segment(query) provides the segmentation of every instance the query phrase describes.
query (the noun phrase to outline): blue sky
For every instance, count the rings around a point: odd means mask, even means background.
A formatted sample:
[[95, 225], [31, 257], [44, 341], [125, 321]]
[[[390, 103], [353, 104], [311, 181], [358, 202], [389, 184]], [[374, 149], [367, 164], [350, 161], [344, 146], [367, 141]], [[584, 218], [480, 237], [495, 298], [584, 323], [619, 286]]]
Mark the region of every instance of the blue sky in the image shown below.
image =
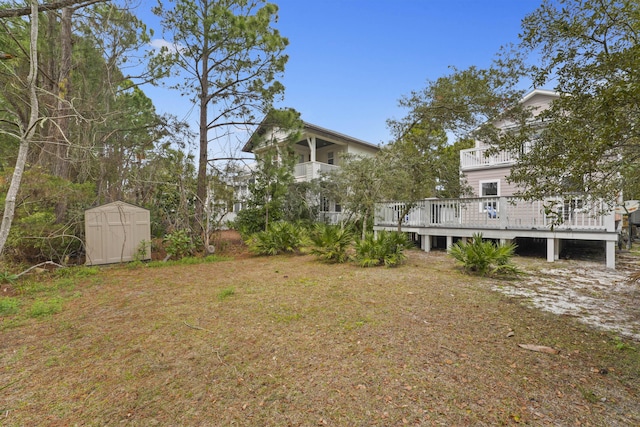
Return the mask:
[[[291, 43], [287, 51], [289, 59], [282, 81], [286, 88], [285, 99], [276, 106], [294, 108], [300, 112], [303, 120], [373, 143], [388, 143], [391, 137], [386, 125], [386, 119], [401, 117], [406, 113], [396, 105], [402, 96], [424, 87], [426, 82], [447, 74], [450, 66], [465, 68], [472, 65], [487, 67], [501, 46], [517, 40], [521, 19], [541, 4], [539, 0], [273, 0], [280, 8], [276, 26]], [[148, 90], [160, 113], [172, 113], [197, 125], [197, 112], [186, 99], [180, 99], [178, 94], [160, 90]], [[228, 154], [240, 141], [230, 141], [222, 147], [213, 147], [210, 154], [216, 156]]]

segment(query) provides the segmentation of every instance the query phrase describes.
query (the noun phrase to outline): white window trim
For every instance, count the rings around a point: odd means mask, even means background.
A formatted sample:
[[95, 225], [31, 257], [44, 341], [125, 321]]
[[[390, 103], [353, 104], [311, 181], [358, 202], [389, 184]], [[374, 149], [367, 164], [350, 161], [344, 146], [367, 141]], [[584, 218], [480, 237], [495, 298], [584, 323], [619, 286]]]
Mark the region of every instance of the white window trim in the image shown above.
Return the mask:
[[327, 154], [327, 164], [335, 165], [335, 155], [334, 151], [328, 151]]
[[[488, 180], [478, 180], [479, 191], [478, 193], [480, 198], [489, 197], [500, 197], [501, 193], [501, 179], [492, 179]], [[497, 183], [497, 196], [484, 196], [482, 193], [483, 183]], [[487, 212], [486, 207], [484, 202], [479, 202], [479, 212]], [[495, 207], [496, 213], [500, 211], [499, 203], [496, 201], [496, 209]]]

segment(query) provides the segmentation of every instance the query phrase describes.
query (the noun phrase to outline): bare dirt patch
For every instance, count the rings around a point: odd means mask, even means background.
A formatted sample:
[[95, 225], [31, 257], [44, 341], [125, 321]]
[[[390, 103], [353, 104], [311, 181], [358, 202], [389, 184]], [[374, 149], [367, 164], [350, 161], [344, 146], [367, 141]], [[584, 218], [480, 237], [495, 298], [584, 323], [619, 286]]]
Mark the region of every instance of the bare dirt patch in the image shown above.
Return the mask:
[[554, 263], [521, 258], [519, 260], [528, 274], [521, 282], [495, 284], [492, 288], [509, 296], [520, 298], [535, 307], [555, 314], [574, 317], [581, 322], [600, 329], [614, 332], [628, 338], [640, 341], [640, 288], [638, 282], [630, 278], [638, 271], [634, 268], [626, 268], [623, 264], [619, 270], [606, 269], [601, 262], [577, 261], [560, 260]]
[[[34, 301], [52, 297], [52, 283], [32, 287], [48, 294], [22, 293], [20, 313], [2, 318], [0, 349], [0, 424], [10, 426], [35, 425], [85, 425], [314, 426], [484, 425], [617, 426], [640, 425], [640, 361], [631, 340], [623, 349], [613, 335], [577, 322], [575, 318], [545, 312], [489, 289], [498, 282], [464, 275], [444, 253], [410, 252], [408, 264], [396, 269], [364, 269], [349, 265], [323, 265], [309, 256], [249, 257], [215, 263], [148, 268], [110, 267], [73, 284], [66, 281], [55, 285], [64, 307], [58, 314], [33, 318], [26, 315]], [[531, 351], [517, 344], [546, 346], [560, 351], [557, 355]]]

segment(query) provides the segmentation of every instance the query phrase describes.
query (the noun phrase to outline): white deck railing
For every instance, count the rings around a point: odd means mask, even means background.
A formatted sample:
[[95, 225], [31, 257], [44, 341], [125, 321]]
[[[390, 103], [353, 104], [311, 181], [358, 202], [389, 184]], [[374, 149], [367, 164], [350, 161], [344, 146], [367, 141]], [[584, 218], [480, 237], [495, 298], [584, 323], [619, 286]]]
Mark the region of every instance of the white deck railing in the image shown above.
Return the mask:
[[324, 223], [333, 225], [338, 224], [344, 219], [348, 217], [347, 213], [341, 212], [318, 212], [318, 221]]
[[473, 148], [471, 149], [465, 149], [460, 151], [460, 166], [462, 170], [473, 168], [491, 166], [498, 166], [503, 165], [508, 166], [516, 162], [518, 156], [516, 154], [508, 152], [500, 152], [495, 154], [487, 155], [488, 148]]
[[[529, 229], [548, 230], [553, 229], [559, 231], [577, 230], [598, 231], [615, 231], [614, 212], [603, 214], [608, 211], [603, 203], [588, 203], [579, 198], [551, 198], [544, 201], [526, 201], [512, 197], [485, 197], [483, 198], [439, 199], [422, 200], [404, 217], [402, 223], [403, 227], [467, 228], [490, 229]], [[387, 202], [376, 205], [375, 226], [397, 226], [399, 217], [402, 212], [403, 203]], [[496, 207], [496, 214], [487, 210], [488, 207]]]
[[[461, 170], [465, 170], [484, 167], [508, 166], [514, 164], [518, 159], [520, 153], [504, 151], [492, 154], [488, 154], [490, 147], [484, 147], [478, 148], [464, 149], [460, 151], [460, 166]], [[525, 143], [521, 149], [521, 152], [525, 153], [531, 150], [532, 144], [530, 143]]]
[[296, 164], [294, 168], [294, 176], [297, 181], [310, 181], [317, 178], [320, 178], [322, 173], [328, 173], [339, 168], [339, 166], [320, 162], [305, 162]]

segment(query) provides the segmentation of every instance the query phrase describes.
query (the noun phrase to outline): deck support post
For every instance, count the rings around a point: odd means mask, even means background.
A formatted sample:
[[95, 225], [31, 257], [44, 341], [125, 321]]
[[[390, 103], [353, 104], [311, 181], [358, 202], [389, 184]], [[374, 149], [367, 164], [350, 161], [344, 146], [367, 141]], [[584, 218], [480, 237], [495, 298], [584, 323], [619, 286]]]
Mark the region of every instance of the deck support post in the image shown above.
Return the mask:
[[430, 252], [431, 250], [431, 236], [429, 235], [422, 235], [421, 244], [421, 249], [426, 252]]
[[468, 238], [466, 237], [461, 237], [461, 241], [464, 245], [465, 244], [468, 242]]
[[615, 254], [616, 242], [614, 241], [606, 241], [606, 267], [609, 268], [614, 269], [616, 268], [615, 264]]
[[453, 245], [453, 236], [449, 235], [447, 235], [446, 238], [446, 246], [447, 252]]
[[558, 259], [558, 251], [557, 251], [559, 244], [558, 239], [552, 238], [547, 238], [547, 261], [549, 262], [553, 262]]

